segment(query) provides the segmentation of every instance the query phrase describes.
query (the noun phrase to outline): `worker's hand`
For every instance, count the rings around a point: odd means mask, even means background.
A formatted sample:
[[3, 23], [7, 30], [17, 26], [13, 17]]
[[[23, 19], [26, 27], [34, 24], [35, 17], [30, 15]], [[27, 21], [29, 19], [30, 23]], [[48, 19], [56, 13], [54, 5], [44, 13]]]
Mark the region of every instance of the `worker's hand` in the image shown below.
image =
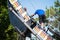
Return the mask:
[[29, 17], [31, 18], [35, 15], [34, 14]]
[[29, 16], [31, 18], [34, 16]]

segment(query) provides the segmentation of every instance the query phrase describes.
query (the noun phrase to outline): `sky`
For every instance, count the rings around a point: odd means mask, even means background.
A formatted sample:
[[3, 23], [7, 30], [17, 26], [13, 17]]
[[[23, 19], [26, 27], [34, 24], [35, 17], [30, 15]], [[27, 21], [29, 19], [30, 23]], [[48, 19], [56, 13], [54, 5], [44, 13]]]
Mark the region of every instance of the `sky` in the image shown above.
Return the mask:
[[[37, 9], [43, 9], [45, 12], [46, 7], [49, 8], [52, 6], [54, 6], [54, 2], [57, 0], [19, 0], [20, 4], [21, 3], [23, 7], [27, 8], [27, 11], [29, 15], [30, 15], [34, 14]], [[35, 15], [35, 17], [36, 17], [36, 16]]]

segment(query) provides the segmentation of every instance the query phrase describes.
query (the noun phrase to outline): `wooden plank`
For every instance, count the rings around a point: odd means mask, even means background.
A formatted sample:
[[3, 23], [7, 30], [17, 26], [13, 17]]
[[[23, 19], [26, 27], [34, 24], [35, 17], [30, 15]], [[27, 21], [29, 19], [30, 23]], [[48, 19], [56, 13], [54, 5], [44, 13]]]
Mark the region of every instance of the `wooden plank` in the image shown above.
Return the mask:
[[[17, 0], [15, 3], [12, 4], [16, 10], [17, 9], [19, 11], [20, 14], [21, 15], [25, 13], [24, 9], [22, 7], [18, 9], [19, 6], [22, 6], [18, 4]], [[30, 19], [29, 16], [27, 16], [26, 14], [23, 16], [25, 18], [25, 21], [28, 21]], [[27, 13], [27, 12], [26, 12]]]
[[34, 32], [38, 32], [36, 33], [44, 40], [52, 40], [52, 38], [48, 35], [47, 34], [46, 32], [45, 32], [41, 29], [37, 27], [35, 27], [32, 29], [36, 31]]

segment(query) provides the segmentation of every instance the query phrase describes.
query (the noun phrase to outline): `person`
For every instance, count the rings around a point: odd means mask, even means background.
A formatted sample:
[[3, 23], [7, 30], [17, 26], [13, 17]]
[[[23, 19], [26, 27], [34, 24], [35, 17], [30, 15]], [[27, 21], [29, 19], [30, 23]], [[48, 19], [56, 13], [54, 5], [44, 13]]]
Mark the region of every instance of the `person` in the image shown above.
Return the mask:
[[30, 16], [32, 17], [37, 14], [39, 18], [39, 22], [41, 26], [42, 29], [44, 26], [45, 20], [46, 18], [44, 10], [40, 9], [39, 9], [37, 10], [36, 11], [36, 12]]
[[22, 8], [26, 11], [27, 11], [26, 7]]

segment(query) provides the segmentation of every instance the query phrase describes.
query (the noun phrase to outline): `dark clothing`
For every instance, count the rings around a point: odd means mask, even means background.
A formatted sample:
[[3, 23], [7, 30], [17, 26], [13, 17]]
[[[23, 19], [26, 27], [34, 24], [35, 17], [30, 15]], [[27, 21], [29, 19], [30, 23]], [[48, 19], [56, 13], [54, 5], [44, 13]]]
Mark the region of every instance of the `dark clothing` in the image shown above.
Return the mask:
[[45, 15], [40, 16], [39, 14], [39, 23], [43, 23], [41, 22], [45, 23], [46, 17]]
[[23, 34], [25, 34], [25, 37], [27, 37], [31, 38], [31, 32], [28, 28], [27, 31]]

